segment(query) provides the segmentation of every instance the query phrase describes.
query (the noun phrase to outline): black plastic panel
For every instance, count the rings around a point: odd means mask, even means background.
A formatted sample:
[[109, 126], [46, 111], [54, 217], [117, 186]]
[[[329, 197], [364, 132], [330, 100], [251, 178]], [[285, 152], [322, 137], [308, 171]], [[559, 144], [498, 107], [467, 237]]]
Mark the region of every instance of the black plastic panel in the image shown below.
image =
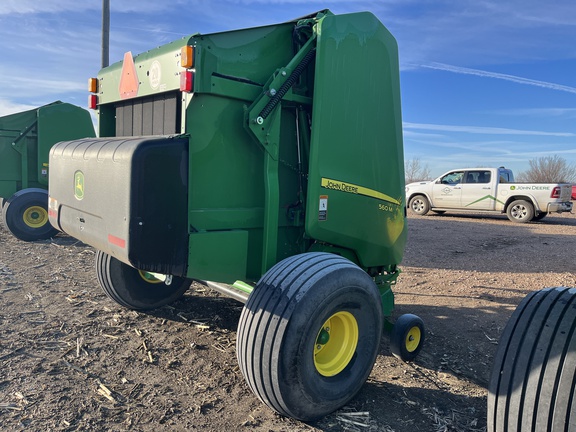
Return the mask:
[[[184, 137], [164, 137], [125, 138], [107, 138], [61, 142], [52, 148], [50, 160], [50, 195], [58, 210], [56, 222], [51, 214], [51, 222], [67, 233], [141, 270], [184, 276], [186, 272], [188, 243], [187, 211], [188, 205], [188, 140]], [[83, 177], [83, 196], [80, 200], [74, 193], [79, 171]]]

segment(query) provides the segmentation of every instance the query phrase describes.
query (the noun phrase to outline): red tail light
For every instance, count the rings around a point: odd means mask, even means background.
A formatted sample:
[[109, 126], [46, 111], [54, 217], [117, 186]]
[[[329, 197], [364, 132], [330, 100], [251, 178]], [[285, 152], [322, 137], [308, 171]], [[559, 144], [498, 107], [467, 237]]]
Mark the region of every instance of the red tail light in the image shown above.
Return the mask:
[[98, 101], [98, 96], [94, 94], [90, 94], [88, 98], [88, 107], [91, 109], [97, 109]]
[[180, 90], [184, 92], [192, 92], [193, 90], [193, 72], [189, 71], [184, 71], [180, 72]]
[[560, 192], [561, 188], [557, 186], [558, 187], [554, 187], [550, 196], [552, 198], [560, 198]]

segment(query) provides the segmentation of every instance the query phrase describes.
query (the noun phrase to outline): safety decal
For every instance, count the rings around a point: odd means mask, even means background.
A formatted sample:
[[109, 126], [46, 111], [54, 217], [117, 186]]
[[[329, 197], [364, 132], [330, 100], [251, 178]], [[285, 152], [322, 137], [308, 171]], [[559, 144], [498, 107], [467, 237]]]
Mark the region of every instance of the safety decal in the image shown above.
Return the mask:
[[326, 195], [321, 195], [319, 201], [319, 215], [318, 220], [321, 221], [326, 221], [327, 219], [327, 214], [328, 196]]
[[162, 70], [161, 65], [159, 61], [155, 60], [151, 65], [149, 72], [149, 80], [150, 86], [153, 90], [157, 90], [159, 88], [162, 76]]

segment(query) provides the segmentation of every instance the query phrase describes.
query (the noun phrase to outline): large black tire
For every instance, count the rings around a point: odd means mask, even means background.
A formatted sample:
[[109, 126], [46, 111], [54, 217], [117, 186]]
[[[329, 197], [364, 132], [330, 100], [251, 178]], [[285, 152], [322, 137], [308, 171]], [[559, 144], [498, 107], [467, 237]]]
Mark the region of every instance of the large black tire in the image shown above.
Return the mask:
[[35, 188], [29, 188], [17, 192], [7, 200], [4, 201], [2, 208], [3, 221], [6, 228], [17, 238], [24, 241], [44, 240], [52, 237], [59, 232], [50, 225], [48, 218], [48, 194], [46, 190]]
[[155, 278], [151, 274], [140, 271], [99, 250], [96, 256], [96, 267], [97, 277], [101, 287], [108, 297], [122, 306], [135, 310], [150, 310], [174, 302], [183, 296], [191, 284], [191, 280], [180, 277], [172, 277], [169, 284]]
[[534, 206], [530, 202], [523, 200], [516, 200], [509, 205], [507, 209], [507, 215], [509, 219], [513, 222], [522, 223], [526, 223], [530, 221], [534, 218]]
[[267, 405], [280, 414], [304, 421], [311, 421], [322, 417], [343, 406], [361, 389], [372, 369], [379, 349], [383, 320], [379, 291], [371, 278], [355, 264], [339, 256], [326, 253], [307, 253], [285, 259], [271, 268], [261, 279], [248, 299], [240, 317], [237, 339], [237, 356], [240, 368], [250, 388]]
[[393, 327], [390, 337], [390, 350], [394, 356], [404, 361], [413, 361], [422, 349], [425, 338], [425, 327], [421, 318], [412, 314], [404, 314], [399, 317]]
[[410, 199], [409, 204], [409, 209], [416, 214], [421, 215], [425, 215], [429, 212], [430, 208], [430, 204], [427, 198], [423, 195], [415, 195]]
[[495, 359], [489, 385], [488, 404], [488, 432], [520, 431], [525, 432], [576, 432], [576, 288], [549, 288], [529, 294], [519, 305], [508, 322], [501, 337]]

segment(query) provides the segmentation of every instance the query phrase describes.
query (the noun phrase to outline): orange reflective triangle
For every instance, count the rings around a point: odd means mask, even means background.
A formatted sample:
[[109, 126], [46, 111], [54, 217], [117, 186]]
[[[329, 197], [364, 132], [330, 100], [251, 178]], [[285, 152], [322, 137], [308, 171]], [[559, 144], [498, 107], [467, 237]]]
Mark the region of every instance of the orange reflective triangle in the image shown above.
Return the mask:
[[119, 91], [121, 99], [126, 99], [131, 98], [137, 96], [139, 84], [137, 73], [131, 51], [124, 54], [124, 57], [121, 75], [119, 87]]

